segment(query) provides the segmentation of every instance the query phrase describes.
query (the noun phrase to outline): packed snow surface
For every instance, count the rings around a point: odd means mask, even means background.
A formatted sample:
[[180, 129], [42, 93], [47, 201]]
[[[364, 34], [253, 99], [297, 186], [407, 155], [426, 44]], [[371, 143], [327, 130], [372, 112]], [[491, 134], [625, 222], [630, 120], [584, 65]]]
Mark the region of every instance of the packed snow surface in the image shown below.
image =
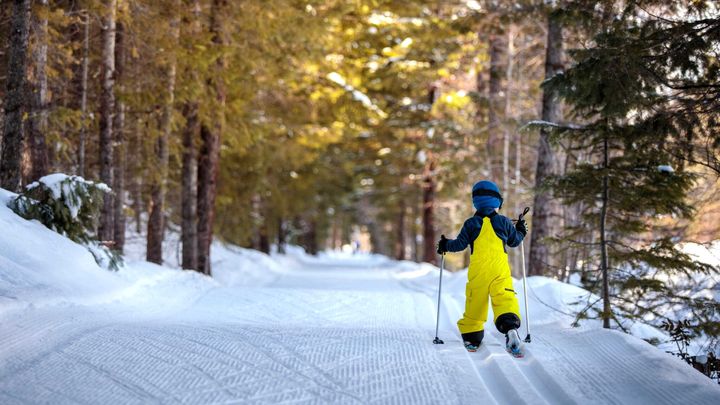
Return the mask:
[[434, 266], [392, 261], [381, 256], [329, 253], [313, 258], [294, 248], [286, 254], [270, 257], [257, 252], [215, 244], [214, 253], [215, 278], [136, 261], [116, 273], [98, 269], [88, 251], [34, 222], [24, 221], [0, 205], [0, 404], [69, 403], [265, 403], [540, 404], [717, 404], [720, 397], [720, 387], [679, 360], [634, 337], [617, 332], [597, 329], [593, 324], [571, 329], [568, 314], [588, 296], [581, 288], [545, 278], [529, 278], [532, 343], [526, 346], [527, 357], [516, 360], [504, 352], [504, 340], [489, 323], [485, 340], [477, 353], [466, 353], [454, 324], [463, 310], [465, 272], [445, 273], [439, 335], [446, 344], [433, 346], [438, 270]]

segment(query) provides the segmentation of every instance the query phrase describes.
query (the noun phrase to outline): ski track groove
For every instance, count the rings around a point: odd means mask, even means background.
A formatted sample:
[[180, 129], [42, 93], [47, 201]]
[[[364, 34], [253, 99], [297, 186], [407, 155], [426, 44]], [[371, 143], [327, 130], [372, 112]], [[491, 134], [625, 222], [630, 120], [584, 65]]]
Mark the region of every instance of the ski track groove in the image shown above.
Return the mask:
[[[308, 365], [328, 380], [331, 384], [323, 384], [318, 381], [294, 368], [280, 357], [276, 355], [272, 354], [272, 350], [265, 349], [269, 345], [263, 346], [257, 345], [248, 340], [246, 342], [259, 352], [271, 360], [281, 365], [288, 371], [302, 378], [296, 382], [303, 383], [309, 382], [312, 384], [318, 385], [319, 388], [323, 388], [338, 394], [344, 395], [352, 399], [360, 401], [360, 399], [350, 394], [344, 393], [339, 390], [339, 385], [325, 374], [320, 372], [319, 368]], [[230, 355], [230, 353], [219, 349], [205, 345], [210, 349], [219, 351], [221, 354]], [[189, 338], [183, 338], [195, 343], [204, 345], [203, 343]], [[287, 377], [287, 374], [280, 374], [280, 376]], [[204, 329], [208, 331], [214, 331], [211, 329]], [[288, 350], [291, 355], [296, 355]], [[320, 391], [317, 396], [322, 396]], [[282, 348], [287, 350], [285, 347]]]
[[[513, 359], [504, 349], [504, 343], [501, 338], [492, 331], [486, 331], [486, 337], [479, 351], [475, 354], [465, 351], [478, 376], [497, 404], [511, 403], [524, 403], [533, 404], [544, 402], [552, 405], [557, 404], [575, 404], [570, 398], [548, 374], [544, 372], [544, 377], [539, 375], [545, 371], [538, 371], [527, 361], [532, 359]], [[456, 301], [445, 299], [444, 313], [447, 317], [445, 322], [448, 327], [453, 315], [448, 307], [448, 303], [454, 307], [455, 317], [463, 312]], [[492, 339], [499, 345], [500, 349], [494, 351], [489, 348], [488, 338]], [[454, 336], [462, 340], [456, 328], [452, 328]], [[489, 386], [505, 388], [490, 390]], [[532, 399], [527, 398], [527, 394], [535, 394]], [[519, 387], [528, 386], [531, 391]], [[485, 354], [482, 358], [476, 354]], [[551, 389], [545, 385], [552, 385]], [[499, 399], [498, 395], [503, 395]]]
[[[641, 402], [649, 404], [666, 403], [671, 404], [684, 402], [689, 403], [698, 402], [699, 398], [688, 398], [694, 395], [692, 391], [684, 392], [680, 393], [676, 390], [672, 390], [663, 384], [652, 384], [656, 381], [643, 372], [648, 366], [636, 355], [630, 354], [626, 356], [621, 356], [619, 348], [624, 352], [628, 349], [625, 347], [618, 348], [616, 344], [612, 346], [609, 344], [610, 340], [595, 342], [596, 351], [595, 356], [612, 361], [621, 362], [628, 366], [624, 370], [631, 370], [634, 372], [626, 373], [626, 378], [636, 381], [637, 389], [642, 390]], [[654, 388], [651, 390], [646, 388], [650, 386]], [[589, 339], [596, 340], [589, 336]]]
[[[536, 336], [536, 340], [543, 342], [546, 349], [552, 350], [554, 352], [552, 357], [555, 359], [559, 358], [563, 360], [563, 367], [555, 368], [555, 372], [562, 373], [567, 381], [574, 381], [576, 386], [581, 387], [577, 392], [583, 396], [590, 403], [615, 404], [617, 403], [614, 396], [610, 395], [609, 391], [601, 384], [596, 383], [598, 378], [603, 378], [593, 374], [590, 384], [586, 379], [588, 372], [578, 363], [577, 359], [569, 358], [566, 351], [561, 350], [546, 340], [540, 339]], [[588, 395], [587, 391], [591, 391], [592, 395]], [[602, 398], [598, 401], [598, 396]]]
[[[526, 403], [507, 375], [501, 370], [496, 359], [490, 355], [483, 357], [477, 356], [477, 353], [470, 353], [463, 347], [460, 349], [466, 352], [467, 358], [485, 387], [497, 404], [522, 403]], [[461, 335], [455, 326], [453, 329], [452, 335], [459, 339], [460, 344], [463, 344]], [[456, 302], [452, 300], [446, 300], [446, 302], [452, 304], [456, 313], [461, 310]], [[450, 322], [451, 316], [449, 312], [448, 305], [445, 305], [446, 322]], [[497, 387], [503, 387], [503, 389], [497, 389]], [[481, 348], [486, 347], [481, 344]], [[516, 381], [516, 384], [520, 383]]]
[[[512, 359], [512, 365], [523, 377], [538, 395], [539, 399], [551, 405], [558, 404], [576, 404], [569, 396], [545, 370], [541, 367], [532, 354], [531, 344], [524, 343], [524, 358], [516, 359]], [[504, 348], [505, 344], [504, 340], [498, 334], [490, 333], [493, 339], [500, 349], [493, 352], [499, 356], [503, 355], [510, 356]]]
[[[197, 364], [190, 361], [179, 356], [175, 353], [174, 347], [170, 346], [167, 347], [156, 344], [155, 342], [143, 337], [135, 338], [143, 342], [147, 345], [167, 354], [179, 360], [178, 363], [187, 369], [192, 370], [204, 378], [195, 378], [192, 382], [185, 381], [186, 384], [199, 392], [207, 392], [211, 390], [215, 393], [221, 392], [227, 395], [231, 395], [230, 391], [214, 377]], [[190, 350], [185, 346], [182, 350], [183, 352], [197, 355], [201, 362], [207, 357], [200, 352]], [[173, 337], [173, 333], [166, 333], [165, 336], [169, 335]]]
[[526, 371], [521, 371], [525, 377], [532, 385], [539, 394], [544, 398], [546, 402], [552, 405], [557, 404], [577, 404], [570, 397], [541, 365], [534, 357], [530, 351], [526, 349], [525, 359], [521, 359], [516, 366]]

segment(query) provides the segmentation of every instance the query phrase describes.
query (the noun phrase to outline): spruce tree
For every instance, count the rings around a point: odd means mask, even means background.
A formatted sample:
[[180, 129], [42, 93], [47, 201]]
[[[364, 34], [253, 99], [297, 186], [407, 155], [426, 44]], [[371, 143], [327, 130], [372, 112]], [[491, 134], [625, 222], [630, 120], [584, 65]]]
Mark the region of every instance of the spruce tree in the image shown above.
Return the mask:
[[551, 182], [554, 192], [567, 203], [581, 203], [584, 207], [585, 229], [568, 229], [568, 244], [577, 241], [577, 235], [590, 231], [599, 233], [591, 248], [601, 276], [589, 285], [595, 292], [601, 292], [604, 304], [600, 315], [606, 328], [613, 319], [621, 329], [626, 326], [617, 315], [630, 319], [661, 320], [673, 315], [668, 310], [680, 303], [695, 315], [697, 328], [716, 336], [718, 332], [717, 314], [720, 309], [718, 302], [692, 296], [692, 276], [718, 270], [697, 262], [679, 249], [677, 238], [658, 225], [661, 217], [690, 218], [694, 210], [688, 203], [688, 194], [697, 178], [695, 167], [702, 164], [717, 171], [718, 123], [714, 114], [720, 102], [718, 80], [719, 67], [715, 52], [720, 43], [720, 18], [707, 16], [709, 3], [700, 1], [689, 6], [683, 19], [673, 18], [673, 9], [666, 10], [668, 17], [648, 15], [643, 9], [653, 2], [631, 2], [608, 28], [595, 37], [593, 46], [570, 53], [575, 62], [569, 70], [552, 78], [545, 83], [546, 88], [556, 91], [572, 109], [576, 124], [538, 123], [542, 127], [553, 130], [554, 140], [564, 140], [571, 145], [570, 154], [585, 156], [584, 160], [562, 175], [554, 177]]

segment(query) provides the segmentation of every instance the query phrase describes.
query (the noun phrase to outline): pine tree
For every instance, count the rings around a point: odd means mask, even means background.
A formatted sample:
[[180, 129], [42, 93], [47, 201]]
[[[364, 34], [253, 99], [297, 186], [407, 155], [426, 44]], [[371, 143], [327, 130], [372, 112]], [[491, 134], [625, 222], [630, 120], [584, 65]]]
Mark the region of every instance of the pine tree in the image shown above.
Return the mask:
[[543, 129], [552, 131], [556, 139], [570, 140], [575, 146], [571, 153], [582, 151], [587, 159], [553, 180], [554, 192], [567, 203], [582, 203], [586, 208], [583, 214], [585, 226], [598, 233], [598, 243], [593, 244], [594, 260], [601, 274], [590, 287], [601, 292], [604, 307], [600, 314], [606, 328], [613, 319], [620, 328], [625, 328], [618, 314], [637, 320], [649, 316], [659, 320], [669, 315], [660, 308], [672, 309], [672, 303], [681, 302], [710, 323], [719, 307], [702, 299], [695, 299], [668, 281], [670, 275], [688, 275], [718, 270], [694, 261], [680, 251], [674, 238], [665, 232], [656, 219], [663, 216], [690, 218], [694, 208], [688, 205], [688, 194], [696, 178], [691, 163], [713, 166], [713, 154], [705, 147], [699, 155], [696, 143], [717, 143], [717, 120], [712, 117], [718, 102], [718, 67], [711, 50], [720, 43], [720, 19], [704, 17], [707, 4], [698, 1], [689, 11], [692, 17], [685, 20], [655, 17], [645, 20], [634, 18], [644, 10], [631, 6], [604, 31], [596, 36], [592, 47], [570, 52], [576, 63], [563, 74], [554, 76], [545, 84], [546, 88], [557, 92], [572, 108], [577, 124], [542, 124]]
[[36, 18], [34, 18], [36, 35], [33, 52], [34, 72], [34, 82], [29, 87], [32, 109], [28, 122], [28, 138], [31, 155], [31, 180], [36, 180], [47, 174], [49, 169], [47, 140], [46, 136], [48, 129], [48, 80], [47, 73], [48, 51], [48, 0], [41, 0], [37, 6]]
[[[109, 185], [113, 185], [113, 119], [115, 107], [115, 53], [117, 0], [105, 0], [104, 4], [102, 23], [101, 97], [99, 115], [99, 148], [100, 180]], [[112, 241], [114, 229], [113, 210], [114, 197], [106, 196], [101, 213], [98, 235], [101, 241]]]
[[[560, 217], [558, 214], [559, 208], [550, 193], [544, 189], [544, 181], [557, 172], [558, 164], [555, 149], [549, 140], [549, 131], [541, 128], [537, 151], [538, 155], [535, 176], [535, 193], [533, 203], [532, 225], [534, 230], [530, 235], [530, 248], [528, 264], [528, 275], [546, 275], [548, 266], [551, 262], [550, 246], [548, 238], [553, 235]], [[545, 64], [545, 77], [549, 79], [563, 72], [563, 31], [562, 22], [558, 12], [552, 9], [547, 12], [547, 34]], [[553, 90], [545, 87], [543, 94], [542, 103], [542, 120], [550, 122], [557, 122], [561, 117], [560, 104]]]
[[23, 125], [24, 115], [28, 110], [28, 101], [25, 92], [26, 75], [25, 74], [28, 56], [28, 43], [30, 20], [30, 0], [14, 0], [13, 5], [12, 19], [9, 40], [8, 76], [6, 82], [6, 93], [4, 101], [4, 123], [0, 162], [0, 187], [12, 191], [19, 192], [21, 187], [21, 160], [23, 145]]

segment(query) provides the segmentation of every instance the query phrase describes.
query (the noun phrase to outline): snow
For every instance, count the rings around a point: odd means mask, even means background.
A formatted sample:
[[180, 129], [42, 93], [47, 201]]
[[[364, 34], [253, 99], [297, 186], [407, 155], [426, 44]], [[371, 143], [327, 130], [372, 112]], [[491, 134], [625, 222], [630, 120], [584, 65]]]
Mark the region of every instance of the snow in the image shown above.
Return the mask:
[[522, 129], [537, 126], [548, 126], [558, 128], [565, 128], [579, 130], [584, 128], [583, 126], [575, 124], [569, 123], [561, 124], [544, 120], [531, 120], [524, 125]]
[[[479, 352], [470, 354], [463, 349], [455, 324], [463, 309], [466, 272], [444, 273], [439, 335], [446, 344], [433, 346], [438, 269], [432, 265], [394, 261], [378, 255], [329, 252], [314, 257], [291, 245], [286, 255], [269, 255], [216, 242], [213, 246], [214, 278], [144, 262], [137, 234], [128, 244], [131, 251], [125, 267], [116, 273], [100, 269], [86, 249], [34, 222], [23, 220], [0, 204], [0, 404], [52, 403], [365, 403], [450, 404], [481, 403], [512, 404], [631, 403], [636, 404], [717, 403], [720, 387], [678, 359], [633, 336], [600, 328], [592, 321], [574, 329], [572, 312], [592, 297], [582, 288], [543, 277], [528, 278], [532, 340], [523, 359], [512, 359], [504, 350], [504, 339], [491, 324]], [[171, 231], [166, 256], [173, 263], [177, 258], [176, 237]], [[12, 196], [0, 190], [0, 203]], [[516, 281], [516, 291], [522, 291], [521, 281]]]
[[64, 203], [70, 211], [72, 218], [77, 218], [78, 214], [82, 207], [82, 199], [75, 197], [74, 184], [84, 184], [89, 186], [93, 185], [105, 193], [110, 193], [111, 189], [106, 184], [89, 181], [79, 176], [71, 176], [61, 173], [55, 173], [42, 177], [37, 181], [26, 186], [26, 189], [30, 190], [37, 187], [42, 184], [48, 188], [56, 201], [62, 198]]
[[90, 252], [83, 246], [77, 244], [64, 237], [49, 230], [38, 221], [26, 221], [12, 212], [6, 205], [15, 195], [0, 189], [0, 278], [0, 316], [7, 311], [19, 308], [51, 306], [66, 302], [84, 303], [88, 304], [103, 301], [109, 292], [122, 288], [124, 282], [110, 276], [104, 271], [100, 270]]

